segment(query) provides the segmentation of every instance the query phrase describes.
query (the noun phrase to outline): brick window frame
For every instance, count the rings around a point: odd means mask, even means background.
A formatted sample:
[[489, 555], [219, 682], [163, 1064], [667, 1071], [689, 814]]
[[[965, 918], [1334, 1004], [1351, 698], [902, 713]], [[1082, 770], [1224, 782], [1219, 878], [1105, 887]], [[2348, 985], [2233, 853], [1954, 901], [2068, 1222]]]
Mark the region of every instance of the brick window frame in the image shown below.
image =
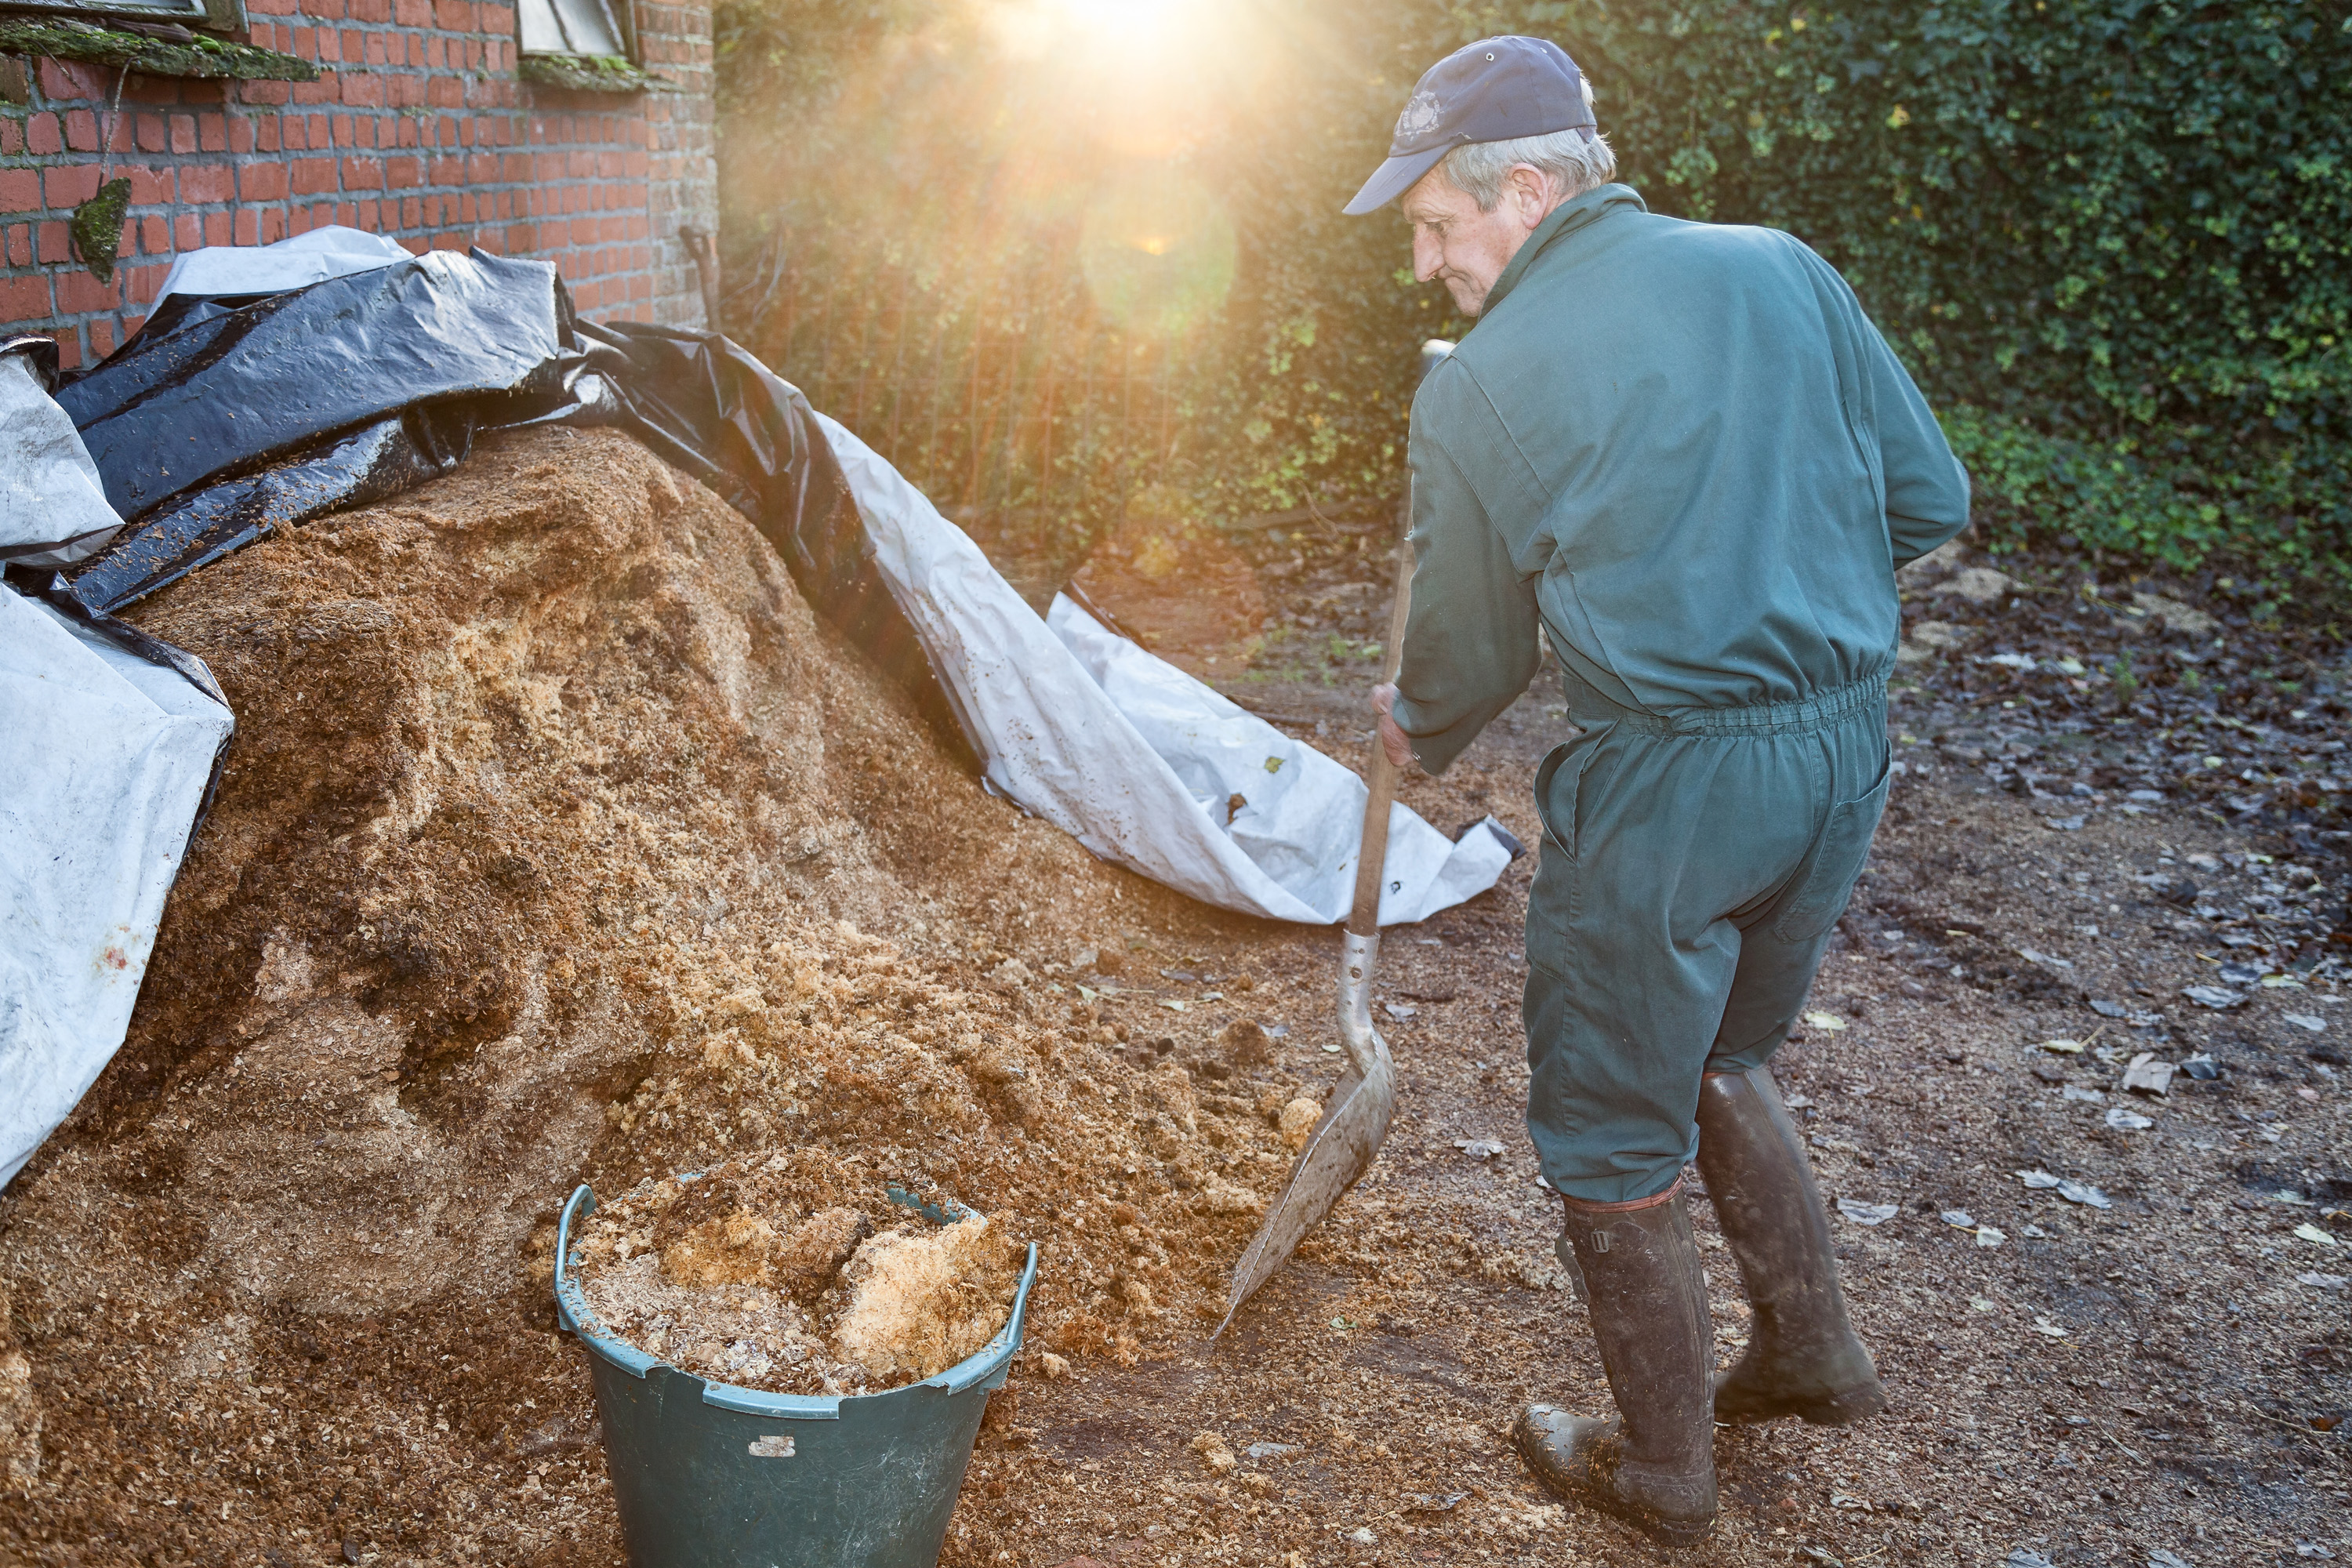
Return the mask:
[[635, 93], [668, 85], [645, 68], [637, 37], [634, 0], [515, 0], [516, 35], [520, 77], [540, 85], [582, 91]]
[[119, 20], [155, 23], [171, 23], [216, 33], [244, 33], [248, 26], [245, 0], [0, 0], [0, 12], [96, 21]]

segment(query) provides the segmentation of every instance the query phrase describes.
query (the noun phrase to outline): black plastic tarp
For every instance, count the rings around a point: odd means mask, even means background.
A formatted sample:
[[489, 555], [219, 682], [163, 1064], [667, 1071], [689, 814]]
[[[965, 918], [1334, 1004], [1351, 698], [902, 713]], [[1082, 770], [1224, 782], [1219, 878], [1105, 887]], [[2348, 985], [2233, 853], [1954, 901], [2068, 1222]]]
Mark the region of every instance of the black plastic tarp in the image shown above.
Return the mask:
[[307, 286], [148, 340], [145, 334], [56, 395], [79, 430], [117, 510], [131, 521], [174, 497], [316, 441], [440, 399], [560, 393], [570, 346], [569, 309], [552, 264], [443, 252]]
[[940, 739], [977, 771], [979, 759], [922, 647], [880, 574], [845, 479], [802, 393], [726, 337], [639, 323], [583, 324], [576, 329], [588, 348], [587, 368], [573, 381], [579, 405], [562, 417], [577, 424], [612, 423], [628, 429], [665, 459], [697, 477], [753, 521], [779, 552], [811, 606], [907, 690]]
[[452, 470], [469, 452], [477, 407], [462, 405], [416, 407], [314, 445], [292, 458], [184, 495], [127, 531], [116, 544], [81, 568], [72, 583], [72, 594], [93, 610], [111, 613], [283, 527], [292, 527], [325, 513], [382, 500]]
[[744, 512], [774, 545], [813, 607], [908, 690], [940, 735], [976, 767], [978, 759], [914, 633], [879, 574], [850, 489], [802, 394], [724, 336], [634, 323], [579, 323], [552, 266], [443, 251], [276, 294], [174, 300], [120, 352], [58, 392], [129, 528], [71, 575], [72, 595], [95, 612], [112, 613], [273, 531], [339, 510], [379, 501], [456, 468], [479, 432], [542, 421], [622, 426]]
[[439, 252], [257, 299], [174, 300], [114, 355], [58, 392], [98, 467], [109, 499], [131, 523], [110, 547], [73, 574], [74, 595], [94, 609], [112, 612], [271, 531], [342, 508], [381, 500], [451, 469], [467, 452], [475, 429], [520, 420], [566, 403], [565, 378], [581, 362], [569, 300], [552, 265], [476, 252]]

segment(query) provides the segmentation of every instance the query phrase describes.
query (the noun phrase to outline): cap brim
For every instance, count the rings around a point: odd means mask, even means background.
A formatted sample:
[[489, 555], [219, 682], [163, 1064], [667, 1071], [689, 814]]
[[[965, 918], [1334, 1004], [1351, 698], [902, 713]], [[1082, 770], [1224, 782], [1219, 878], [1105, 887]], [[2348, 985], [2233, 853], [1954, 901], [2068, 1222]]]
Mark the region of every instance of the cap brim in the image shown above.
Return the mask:
[[1374, 213], [1405, 194], [1452, 150], [1452, 143], [1421, 152], [1390, 157], [1381, 165], [1342, 211], [1345, 216], [1363, 216]]

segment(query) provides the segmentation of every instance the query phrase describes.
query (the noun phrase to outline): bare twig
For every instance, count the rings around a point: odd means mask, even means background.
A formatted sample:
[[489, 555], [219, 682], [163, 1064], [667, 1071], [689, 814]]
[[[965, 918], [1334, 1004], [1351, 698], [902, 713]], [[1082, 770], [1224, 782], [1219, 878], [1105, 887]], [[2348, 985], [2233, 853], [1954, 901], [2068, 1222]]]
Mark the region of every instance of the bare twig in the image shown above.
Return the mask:
[[2104, 1436], [2135, 1461], [2143, 1464], [2147, 1462], [2141, 1455], [2120, 1442], [2109, 1428], [2102, 1425], [2097, 1428]]
[[2325, 1442], [2330, 1435], [2311, 1428], [2308, 1425], [2285, 1418], [2263, 1410], [2248, 1402], [2242, 1402], [2243, 1408], [2263, 1419], [2275, 1423], [2309, 1438]]

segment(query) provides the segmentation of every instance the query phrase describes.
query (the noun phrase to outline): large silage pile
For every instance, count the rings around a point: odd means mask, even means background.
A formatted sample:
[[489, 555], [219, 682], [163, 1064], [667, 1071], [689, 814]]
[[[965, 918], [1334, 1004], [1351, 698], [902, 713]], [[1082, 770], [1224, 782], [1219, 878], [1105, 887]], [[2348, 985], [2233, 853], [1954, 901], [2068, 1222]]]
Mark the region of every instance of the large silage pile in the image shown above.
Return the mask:
[[[151, 600], [132, 618], [209, 661], [240, 723], [219, 796], [174, 889], [127, 1045], [82, 1108], [0, 1199], [0, 1359], [29, 1369], [3, 1387], [0, 1542], [32, 1562], [161, 1546], [169, 1561], [225, 1561], [263, 1538], [335, 1544], [354, 1530], [387, 1560], [542, 1555], [602, 1530], [608, 1508], [541, 1486], [551, 1464], [601, 1465], [581, 1434], [586, 1377], [548, 1328], [552, 1212], [575, 1180], [614, 1194], [651, 1176], [816, 1149], [839, 1171], [951, 1194], [1045, 1251], [1031, 1342], [1059, 1356], [1136, 1358], [1197, 1332], [1286, 1159], [1279, 1122], [1317, 1054], [1276, 1055], [1252, 1028], [1245, 974], [1222, 1006], [1156, 1007], [1149, 956], [1215, 915], [1089, 857], [1070, 838], [982, 794], [898, 691], [814, 619], [770, 548], [742, 517], [617, 433], [544, 429], [494, 439], [457, 474], [381, 507], [326, 519], [255, 546]], [[1127, 998], [1088, 996], [1124, 963]]]

